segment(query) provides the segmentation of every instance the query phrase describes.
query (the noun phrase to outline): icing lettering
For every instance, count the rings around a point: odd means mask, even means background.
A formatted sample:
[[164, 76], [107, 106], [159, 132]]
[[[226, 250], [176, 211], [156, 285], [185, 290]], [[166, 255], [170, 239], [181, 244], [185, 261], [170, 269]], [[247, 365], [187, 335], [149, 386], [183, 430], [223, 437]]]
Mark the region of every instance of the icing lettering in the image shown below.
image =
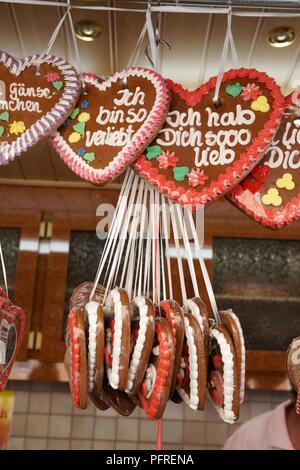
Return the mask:
[[1, 99], [0, 104], [0, 110], [17, 111], [22, 111], [29, 112], [42, 113], [39, 102], [31, 99], [27, 100], [23, 99], [26, 98], [51, 99], [52, 94], [49, 88], [35, 87], [27, 87], [22, 83], [14, 83], [16, 82], [10, 84], [9, 91], [9, 99]]
[[[157, 140], [157, 145], [163, 146], [193, 147], [196, 167], [212, 165], [229, 165], [234, 161], [235, 155], [234, 147], [238, 145], [243, 146], [247, 146], [251, 141], [251, 131], [240, 126], [250, 126], [255, 120], [255, 113], [249, 109], [242, 109], [241, 105], [237, 105], [235, 110], [221, 114], [208, 107], [205, 110], [207, 115], [204, 120], [207, 124], [207, 127], [223, 128], [230, 127], [235, 127], [232, 129], [221, 129], [216, 132], [209, 130], [204, 135], [201, 129], [202, 121], [201, 113], [190, 108], [185, 112], [180, 113], [178, 110], [170, 111], [165, 121], [169, 126], [160, 130]], [[199, 150], [205, 145], [205, 149]], [[212, 147], [218, 147], [218, 149], [212, 149]]]
[[291, 122], [287, 122], [286, 126], [281, 142], [282, 146], [287, 150], [281, 149], [279, 145], [279, 140], [274, 140], [268, 151], [269, 158], [264, 164], [272, 168], [277, 168], [281, 167], [284, 169], [300, 169], [300, 151], [296, 149], [291, 150], [294, 145], [300, 145], [300, 129], [294, 128]]

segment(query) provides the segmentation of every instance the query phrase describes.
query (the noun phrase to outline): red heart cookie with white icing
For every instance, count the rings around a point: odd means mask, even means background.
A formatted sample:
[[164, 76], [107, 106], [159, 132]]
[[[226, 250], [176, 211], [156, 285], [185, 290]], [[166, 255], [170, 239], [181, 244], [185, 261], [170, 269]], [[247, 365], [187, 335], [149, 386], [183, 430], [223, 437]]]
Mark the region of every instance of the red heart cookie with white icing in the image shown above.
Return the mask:
[[105, 347], [105, 354], [106, 370], [109, 383], [112, 388], [124, 391], [127, 385], [130, 355], [131, 309], [129, 298], [127, 293], [124, 289], [116, 288], [109, 293], [105, 303], [105, 326], [106, 330]]
[[173, 372], [175, 354], [175, 350], [172, 330], [167, 320], [158, 316], [155, 320], [155, 339], [153, 345], [152, 353], [145, 375], [143, 382], [138, 395], [140, 401], [148, 418], [153, 419], [159, 419], [162, 417], [170, 395], [170, 390]]
[[244, 399], [245, 387], [245, 383], [246, 353], [243, 333], [241, 325], [239, 320], [232, 310], [227, 310], [225, 311], [221, 311], [219, 312], [222, 324], [225, 326], [229, 333], [234, 344], [235, 351], [237, 360], [237, 367], [240, 372], [240, 403], [243, 403]]
[[203, 410], [205, 407], [206, 387], [207, 377], [207, 360], [206, 356], [204, 336], [198, 321], [191, 313], [185, 313], [184, 317], [185, 333], [186, 339], [184, 344], [180, 370], [177, 376], [177, 386], [176, 390], [186, 404], [194, 410]]
[[184, 321], [183, 314], [179, 305], [176, 301], [172, 300], [168, 300], [160, 302], [160, 308], [161, 316], [167, 319], [172, 329], [174, 343], [175, 349], [175, 354], [173, 374], [172, 378], [170, 394], [172, 395], [175, 389], [176, 385], [176, 381], [180, 366], [183, 346], [185, 334], [184, 329]]
[[300, 179], [298, 178], [300, 169], [300, 109], [299, 105], [292, 103], [294, 94], [287, 97], [285, 110], [278, 130], [272, 142], [259, 165], [232, 191], [228, 197], [233, 203], [256, 221], [269, 228], [274, 229], [280, 228], [290, 223], [299, 218], [300, 214]]
[[223, 324], [218, 324], [210, 330], [211, 338], [209, 364], [208, 382], [207, 387], [211, 398], [221, 418], [226, 422], [231, 424], [238, 419], [240, 406], [240, 373], [233, 342], [229, 333]]
[[25, 328], [25, 313], [21, 308], [13, 305], [9, 302], [6, 292], [1, 289], [0, 295], [4, 295], [0, 299], [0, 392], [3, 391], [7, 383], [11, 370], [16, 359], [17, 354], [23, 340]]
[[94, 184], [104, 184], [116, 178], [135, 160], [153, 139], [164, 122], [169, 107], [170, 97], [167, 86], [161, 76], [150, 70], [142, 68], [128, 68], [113, 75], [105, 81], [101, 81], [96, 77], [90, 74], [83, 74], [82, 78], [86, 84], [86, 88], [65, 124], [51, 138], [54, 147], [66, 164], [80, 177]]
[[84, 409], [87, 407], [88, 385], [87, 354], [85, 332], [85, 314], [82, 308], [75, 307], [69, 312], [65, 339], [66, 341], [65, 366], [68, 373], [73, 405], [78, 408]]
[[133, 344], [133, 349], [130, 361], [126, 391], [127, 392], [133, 395], [137, 394], [143, 380], [148, 363], [152, 348], [155, 330], [154, 322], [155, 312], [152, 302], [148, 299], [142, 296], [137, 296], [132, 302], [133, 319], [131, 329]]
[[88, 391], [95, 396], [98, 397], [102, 389], [104, 369], [104, 348], [105, 338], [104, 315], [104, 311], [102, 306], [98, 302], [90, 301], [85, 306], [85, 311], [87, 323], [88, 351]]
[[191, 299], [188, 299], [184, 306], [185, 311], [193, 316], [198, 322], [202, 332], [204, 340], [205, 352], [206, 359], [207, 363], [207, 369], [208, 367], [209, 345], [209, 317], [206, 306], [200, 297], [195, 297]]
[[216, 83], [216, 77], [211, 78], [208, 82], [194, 91], [189, 91], [169, 80], [167, 82], [172, 94], [170, 109], [164, 125], [155, 139], [134, 165], [134, 169], [142, 176], [173, 200], [194, 206], [209, 204], [235, 186], [258, 163], [276, 131], [279, 124], [283, 108], [284, 100], [279, 88], [272, 79], [265, 74], [252, 69], [229, 70], [224, 74], [220, 88], [219, 99], [220, 106], [215, 106], [213, 101]]
[[48, 55], [39, 56], [39, 55], [17, 59], [0, 50], [0, 164], [7, 164], [60, 126], [72, 109], [78, 97], [80, 90], [80, 81], [74, 68], [63, 59]]

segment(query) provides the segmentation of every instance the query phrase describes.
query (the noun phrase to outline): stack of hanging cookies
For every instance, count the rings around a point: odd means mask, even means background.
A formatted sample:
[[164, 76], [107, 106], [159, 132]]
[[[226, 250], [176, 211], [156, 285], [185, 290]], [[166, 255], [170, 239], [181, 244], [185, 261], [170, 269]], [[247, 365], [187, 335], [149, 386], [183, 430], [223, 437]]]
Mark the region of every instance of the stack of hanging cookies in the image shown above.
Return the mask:
[[111, 407], [124, 416], [130, 415], [137, 405], [143, 408], [148, 418], [157, 420], [162, 417], [169, 399], [176, 403], [184, 402], [194, 410], [204, 410], [207, 391], [220, 416], [225, 422], [232, 423], [238, 419], [240, 404], [243, 400], [245, 380], [245, 349], [243, 335], [240, 323], [236, 315], [230, 310], [219, 312], [220, 322], [211, 319], [201, 298], [189, 299], [182, 308], [175, 300], [165, 300], [154, 306], [150, 299], [140, 295], [131, 300], [125, 289], [115, 288], [109, 292], [98, 284], [93, 297], [90, 301], [93, 283], [85, 282], [75, 289], [70, 301], [70, 311], [67, 324], [65, 364], [68, 372], [74, 407], [87, 408], [88, 397], [98, 409], [105, 410]]

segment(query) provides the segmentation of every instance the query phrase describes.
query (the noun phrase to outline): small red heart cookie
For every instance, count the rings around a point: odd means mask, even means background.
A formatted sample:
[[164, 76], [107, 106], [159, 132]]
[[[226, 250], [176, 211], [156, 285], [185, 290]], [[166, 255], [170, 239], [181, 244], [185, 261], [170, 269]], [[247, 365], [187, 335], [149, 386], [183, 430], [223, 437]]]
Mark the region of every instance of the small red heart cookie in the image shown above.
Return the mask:
[[78, 97], [80, 90], [80, 81], [74, 68], [63, 59], [48, 55], [26, 57], [22, 59], [17, 59], [0, 50], [0, 164], [6, 164], [13, 160], [61, 125], [72, 109]]
[[129, 298], [127, 293], [124, 289], [116, 288], [111, 291], [106, 300], [105, 305], [105, 325], [106, 329], [105, 350], [106, 371], [109, 383], [113, 389], [124, 391], [127, 385], [130, 354], [131, 326], [131, 308]]
[[226, 72], [223, 77], [219, 95], [220, 106], [216, 106], [213, 101], [216, 83], [216, 77], [211, 78], [208, 82], [194, 91], [189, 91], [169, 80], [167, 82], [172, 95], [170, 110], [164, 125], [155, 139], [133, 166], [137, 172], [171, 199], [194, 207], [211, 203], [219, 196], [223, 195], [236, 185], [258, 163], [276, 131], [279, 124], [283, 108], [284, 100], [279, 88], [272, 79], [265, 74], [252, 69], [239, 69]]
[[69, 381], [74, 407], [85, 409], [87, 407], [88, 385], [87, 354], [85, 332], [85, 314], [83, 309], [75, 308], [69, 312], [66, 334], [66, 343], [65, 366], [69, 376]]
[[1, 289], [0, 295], [5, 297], [0, 297], [0, 392], [3, 391], [6, 386], [12, 368], [24, 337], [25, 325], [25, 312], [19, 307], [15, 306], [10, 303], [6, 292]]
[[237, 367], [240, 372], [240, 403], [243, 403], [244, 399], [245, 387], [245, 369], [246, 355], [244, 339], [242, 328], [239, 320], [232, 310], [228, 310], [224, 311], [219, 312], [222, 324], [224, 325], [230, 334], [232, 340], [234, 344], [235, 351], [237, 360]]
[[160, 308], [161, 316], [167, 319], [172, 329], [174, 343], [175, 349], [175, 356], [173, 374], [170, 393], [172, 396], [176, 386], [176, 381], [180, 366], [185, 333], [184, 332], [184, 320], [182, 311], [179, 305], [176, 301], [172, 300], [168, 300], [160, 302]]
[[298, 178], [300, 167], [300, 107], [293, 104], [293, 95], [287, 96], [286, 101], [285, 110], [280, 125], [271, 145], [268, 148], [260, 164], [232, 191], [228, 197], [239, 208], [256, 221], [269, 228], [274, 229], [280, 228], [290, 223], [299, 218], [300, 214], [300, 179]]
[[137, 394], [143, 380], [148, 363], [152, 348], [155, 330], [154, 322], [155, 312], [152, 302], [148, 299], [142, 296], [137, 296], [132, 302], [133, 319], [131, 328], [133, 344], [133, 350], [130, 361], [126, 391], [127, 392], [133, 395]]
[[158, 317], [155, 320], [155, 339], [153, 345], [152, 353], [141, 388], [138, 395], [140, 401], [148, 418], [153, 419], [159, 419], [162, 417], [170, 395], [170, 390], [174, 365], [175, 351], [172, 329], [166, 319]]
[[186, 312], [191, 314], [198, 322], [202, 332], [204, 340], [205, 350], [205, 354], [207, 362], [207, 369], [208, 367], [209, 345], [209, 317], [206, 306], [200, 297], [197, 297], [190, 299], [185, 303], [184, 308]]
[[206, 387], [207, 377], [207, 363], [204, 338], [201, 328], [196, 318], [192, 315], [185, 312], [184, 317], [185, 333], [186, 339], [183, 348], [183, 352], [181, 362], [181, 367], [177, 377], [177, 392], [188, 406], [194, 410], [203, 410], [205, 407]]
[[170, 97], [167, 86], [162, 78], [156, 72], [143, 68], [129, 68], [115, 74], [105, 81], [101, 81], [96, 77], [90, 74], [83, 74], [82, 78], [86, 85], [86, 90], [82, 94], [75, 108], [65, 123], [51, 138], [54, 147], [66, 164], [80, 177], [95, 184], [105, 184], [120, 175], [141, 153], [153, 139], [164, 122], [169, 107]]
[[296, 337], [298, 338], [294, 338], [287, 351], [286, 358], [286, 365], [288, 373], [289, 378], [292, 384], [295, 391], [297, 391], [297, 397], [296, 408], [297, 414], [300, 414], [300, 337]]
[[209, 391], [210, 396], [221, 418], [226, 422], [231, 424], [237, 420], [239, 416], [240, 400], [240, 372], [238, 369], [236, 355], [233, 342], [229, 333], [223, 324], [218, 324], [210, 330], [211, 340], [210, 348], [209, 365], [208, 382], [207, 386]]

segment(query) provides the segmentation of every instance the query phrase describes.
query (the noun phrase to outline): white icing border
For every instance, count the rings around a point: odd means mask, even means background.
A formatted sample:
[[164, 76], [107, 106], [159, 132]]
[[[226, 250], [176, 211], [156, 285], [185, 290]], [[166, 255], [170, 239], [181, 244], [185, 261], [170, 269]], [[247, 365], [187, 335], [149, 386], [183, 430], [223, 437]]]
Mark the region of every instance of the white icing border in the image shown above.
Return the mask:
[[107, 373], [108, 379], [110, 384], [113, 389], [118, 389], [119, 384], [120, 380], [120, 371], [121, 343], [123, 323], [122, 318], [122, 308], [121, 295], [118, 288], [114, 288], [109, 294], [105, 303], [105, 312], [106, 316], [110, 316], [114, 310], [114, 339], [112, 353], [112, 366], [107, 368]]
[[97, 315], [99, 303], [91, 301], [85, 305], [85, 309], [88, 320], [89, 328], [88, 333], [89, 337], [88, 352], [88, 391], [92, 392], [94, 388], [95, 371], [96, 363], [96, 358], [97, 336], [97, 321], [98, 315]]
[[187, 313], [191, 313], [194, 318], [198, 321], [200, 327], [203, 334], [204, 336], [205, 332], [205, 329], [204, 320], [199, 307], [196, 302], [195, 303], [193, 299], [189, 299], [185, 302], [184, 307], [184, 308]]
[[149, 308], [146, 301], [146, 298], [142, 296], [138, 296], [132, 301], [133, 305], [137, 307], [139, 311], [140, 320], [139, 321], [139, 327], [137, 340], [133, 351], [128, 373], [128, 378], [127, 385], [125, 390], [128, 394], [132, 390], [134, 381], [143, 349], [145, 344], [148, 325], [151, 320], [154, 324], [154, 317], [148, 315]]
[[187, 394], [183, 388], [179, 385], [175, 388], [183, 400], [188, 406], [194, 410], [198, 409], [199, 402], [198, 387], [198, 361], [196, 343], [195, 345], [194, 331], [190, 323], [188, 318], [184, 315], [184, 321], [185, 331], [189, 352], [189, 362], [190, 384], [190, 395]]
[[223, 333], [218, 330], [214, 328], [210, 330], [210, 335], [215, 338], [218, 343], [222, 357], [223, 367], [224, 393], [224, 407], [219, 407], [212, 401], [215, 407], [223, 421], [227, 423], [232, 424], [235, 422], [236, 418], [233, 411], [234, 383], [234, 370], [233, 355], [230, 346], [225, 337]]
[[240, 336], [241, 348], [241, 374], [240, 395], [240, 403], [244, 403], [245, 387], [245, 382], [246, 360], [246, 353], [244, 340], [243, 331], [239, 319], [232, 309], [231, 309], [224, 311], [230, 314], [235, 321]]

